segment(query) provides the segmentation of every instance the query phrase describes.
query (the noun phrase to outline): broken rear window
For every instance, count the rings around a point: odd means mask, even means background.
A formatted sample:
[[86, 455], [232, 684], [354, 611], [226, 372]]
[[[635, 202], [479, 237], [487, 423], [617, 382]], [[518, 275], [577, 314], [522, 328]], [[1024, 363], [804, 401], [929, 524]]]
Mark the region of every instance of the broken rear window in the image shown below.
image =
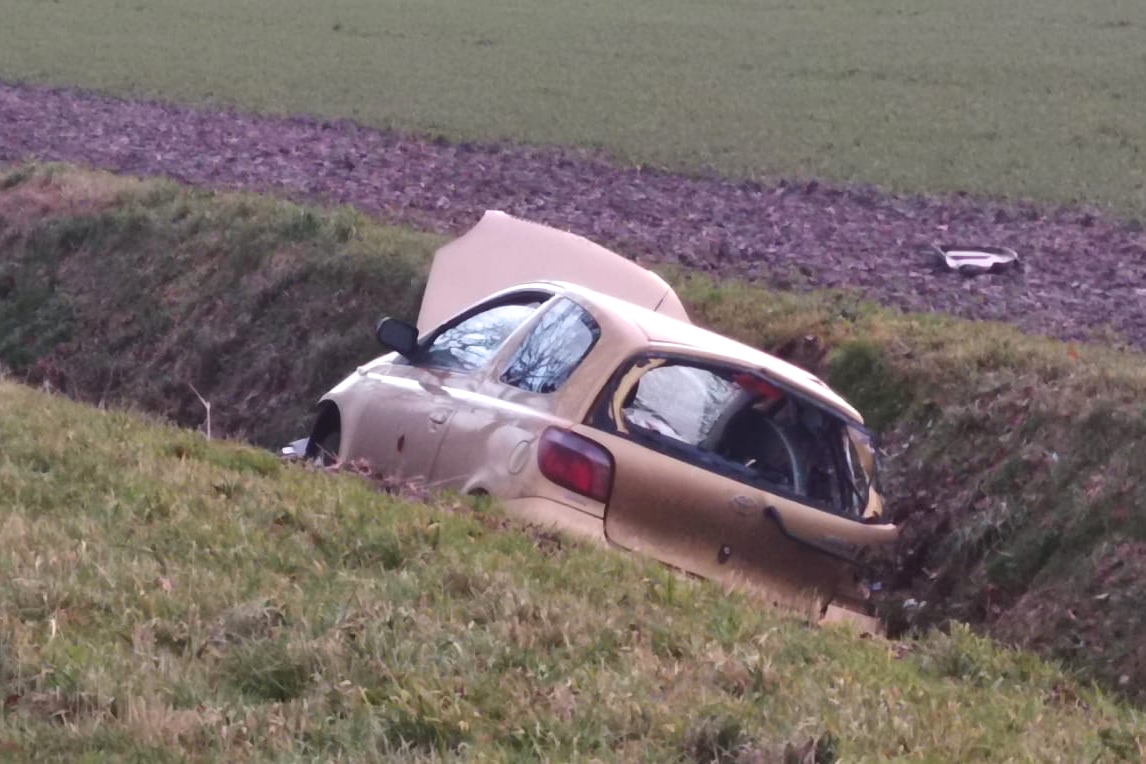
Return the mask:
[[768, 491], [790, 496], [841, 514], [861, 515], [866, 507], [873, 459], [865, 459], [860, 451], [870, 446], [838, 413], [755, 372], [687, 362], [669, 358], [646, 358], [632, 365], [615, 380], [615, 392], [594, 416], [594, 424], [630, 437], [658, 451]]

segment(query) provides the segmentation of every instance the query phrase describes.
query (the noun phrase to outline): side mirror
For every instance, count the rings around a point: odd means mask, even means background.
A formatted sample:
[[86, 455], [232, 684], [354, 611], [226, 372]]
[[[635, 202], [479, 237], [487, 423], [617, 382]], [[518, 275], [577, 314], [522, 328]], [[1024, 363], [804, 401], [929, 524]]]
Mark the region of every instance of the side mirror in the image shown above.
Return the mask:
[[375, 335], [380, 344], [385, 348], [396, 351], [401, 355], [407, 357], [413, 354], [417, 348], [418, 332], [416, 327], [394, 318], [385, 317], [379, 322], [376, 328]]

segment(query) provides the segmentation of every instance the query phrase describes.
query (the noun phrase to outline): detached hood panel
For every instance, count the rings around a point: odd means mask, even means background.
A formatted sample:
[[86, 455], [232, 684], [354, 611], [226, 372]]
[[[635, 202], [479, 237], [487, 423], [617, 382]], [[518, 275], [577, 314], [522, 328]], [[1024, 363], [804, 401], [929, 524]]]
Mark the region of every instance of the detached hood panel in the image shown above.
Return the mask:
[[419, 330], [425, 332], [439, 325], [454, 315], [492, 293], [524, 283], [539, 281], [560, 281], [573, 283], [685, 321], [688, 317], [677, 295], [662, 278], [615, 253], [580, 236], [540, 224], [519, 219], [498, 211], [488, 211], [471, 230], [438, 250], [432, 264], [417, 323]]

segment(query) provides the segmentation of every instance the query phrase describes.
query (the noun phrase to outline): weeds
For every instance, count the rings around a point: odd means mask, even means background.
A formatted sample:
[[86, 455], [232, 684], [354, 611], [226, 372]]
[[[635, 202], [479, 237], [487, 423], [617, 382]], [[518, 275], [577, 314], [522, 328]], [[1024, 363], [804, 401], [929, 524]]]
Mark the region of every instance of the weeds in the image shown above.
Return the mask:
[[885, 359], [886, 348], [864, 340], [850, 340], [836, 347], [829, 357], [827, 373], [833, 384], [848, 392], [850, 401], [864, 413], [866, 423], [875, 430], [882, 430], [894, 424], [901, 416], [912, 399], [913, 391], [907, 382], [893, 365]]
[[6, 203], [19, 208], [23, 196], [55, 199], [60, 213], [26, 219], [11, 229], [0, 263], [0, 357], [18, 376], [93, 402], [138, 405], [188, 426], [209, 426], [214, 436], [240, 436], [273, 447], [299, 436], [309, 420], [311, 403], [347, 369], [377, 351], [370, 328], [383, 311], [408, 318], [414, 316], [434, 238], [363, 225], [360, 214], [342, 209], [331, 215], [281, 202], [176, 189], [173, 184], [150, 182], [96, 196], [92, 205], [78, 212], [68, 207], [80, 188], [118, 187], [114, 176], [29, 165], [8, 189]]
[[230, 684], [241, 696], [254, 702], [285, 702], [301, 697], [309, 685], [311, 672], [304, 658], [296, 654], [284, 643], [269, 639], [262, 639], [233, 647], [227, 653], [219, 668], [220, 678]]

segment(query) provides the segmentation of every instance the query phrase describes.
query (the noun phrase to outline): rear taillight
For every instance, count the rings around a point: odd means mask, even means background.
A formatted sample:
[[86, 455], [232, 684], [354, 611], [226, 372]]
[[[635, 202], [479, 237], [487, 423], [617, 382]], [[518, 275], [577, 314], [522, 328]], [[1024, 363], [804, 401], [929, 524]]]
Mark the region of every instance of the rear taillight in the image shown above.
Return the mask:
[[607, 502], [611, 489], [613, 473], [613, 459], [607, 450], [592, 440], [562, 429], [550, 427], [541, 436], [538, 453], [539, 469], [544, 476], [556, 484], [602, 503]]

